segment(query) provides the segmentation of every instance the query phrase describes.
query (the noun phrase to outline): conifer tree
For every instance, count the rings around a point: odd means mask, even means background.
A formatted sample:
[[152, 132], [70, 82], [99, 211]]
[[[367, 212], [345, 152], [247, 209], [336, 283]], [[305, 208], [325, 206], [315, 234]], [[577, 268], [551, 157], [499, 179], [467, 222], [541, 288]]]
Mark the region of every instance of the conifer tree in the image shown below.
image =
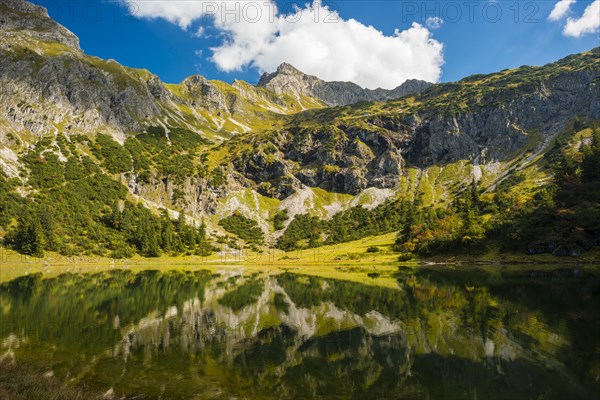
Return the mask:
[[15, 248], [19, 250], [21, 253], [37, 257], [43, 257], [44, 255], [45, 240], [42, 226], [38, 218], [33, 214], [29, 214], [22, 217], [19, 223], [17, 232], [13, 241]]

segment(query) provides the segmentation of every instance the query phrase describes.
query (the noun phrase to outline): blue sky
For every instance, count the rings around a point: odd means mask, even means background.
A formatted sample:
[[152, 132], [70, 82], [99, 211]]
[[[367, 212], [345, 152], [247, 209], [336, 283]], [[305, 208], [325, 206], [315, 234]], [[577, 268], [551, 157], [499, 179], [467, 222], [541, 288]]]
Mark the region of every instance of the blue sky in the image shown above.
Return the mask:
[[[223, 10], [213, 11], [211, 4], [193, 1], [149, 1], [117, 0], [73, 2], [35, 0], [34, 2], [48, 7], [50, 15], [77, 35], [86, 53], [108, 59], [112, 58], [128, 66], [148, 69], [170, 83], [179, 82], [189, 75], [198, 74], [230, 82], [236, 78], [256, 83], [262, 70], [272, 70], [281, 62], [289, 62], [308, 72], [330, 80], [353, 80], [366, 87], [395, 86], [408, 77], [452, 82], [474, 73], [485, 73], [526, 65], [541, 65], [571, 54], [588, 50], [599, 45], [596, 11], [591, 1], [562, 0], [562, 10], [556, 10], [554, 20], [547, 19], [559, 0], [545, 1], [347, 1], [325, 2], [315, 5], [299, 2], [296, 10], [290, 2], [277, 2], [262, 10], [261, 18], [272, 11], [276, 21], [260, 22], [255, 8], [230, 7], [230, 15], [223, 17]], [[283, 19], [285, 15], [297, 17], [290, 24]]]

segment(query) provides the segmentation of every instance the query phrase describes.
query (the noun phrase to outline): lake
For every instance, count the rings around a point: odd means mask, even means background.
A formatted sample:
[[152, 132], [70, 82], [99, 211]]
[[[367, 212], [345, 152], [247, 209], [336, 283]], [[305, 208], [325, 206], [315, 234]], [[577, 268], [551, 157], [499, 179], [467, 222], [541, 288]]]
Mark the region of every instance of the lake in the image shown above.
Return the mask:
[[34, 366], [72, 384], [83, 384], [101, 393], [114, 393], [115, 398], [216, 399], [595, 399], [600, 391], [600, 273], [593, 268], [491, 266], [487, 267], [435, 267], [401, 268], [394, 277], [398, 282], [398, 289], [302, 275], [300, 269], [279, 274], [241, 274], [231, 271], [144, 271], [137, 274], [123, 269], [92, 274], [66, 274], [44, 280], [40, 274], [24, 276], [0, 285], [0, 358]]

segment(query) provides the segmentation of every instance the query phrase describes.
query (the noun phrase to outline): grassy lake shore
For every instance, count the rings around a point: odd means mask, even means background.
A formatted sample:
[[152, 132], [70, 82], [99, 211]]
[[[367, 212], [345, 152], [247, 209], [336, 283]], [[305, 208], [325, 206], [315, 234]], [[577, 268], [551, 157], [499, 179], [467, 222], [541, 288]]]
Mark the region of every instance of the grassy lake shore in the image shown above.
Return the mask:
[[[365, 284], [392, 287], [397, 287], [397, 283], [393, 276], [399, 266], [414, 267], [421, 265], [491, 265], [500, 264], [523, 265], [587, 265], [600, 263], [600, 252], [596, 251], [585, 253], [580, 257], [574, 258], [556, 257], [550, 254], [531, 255], [519, 254], [502, 254], [497, 250], [492, 250], [485, 253], [461, 253], [415, 259], [407, 262], [398, 262], [399, 253], [393, 251], [396, 233], [364, 238], [356, 241], [310, 249], [288, 252], [275, 249], [269, 249], [262, 253], [243, 250], [239, 251], [228, 250], [215, 253], [207, 257], [193, 255], [185, 256], [173, 256], [165, 255], [155, 258], [147, 258], [138, 256], [128, 259], [114, 259], [98, 256], [82, 256], [66, 257], [56, 253], [48, 253], [42, 259], [22, 255], [6, 248], [0, 247], [0, 282], [5, 282], [26, 274], [43, 273], [45, 277], [51, 277], [66, 273], [91, 273], [121, 268], [137, 271], [151, 269], [164, 270], [168, 269], [209, 270], [214, 272], [242, 270], [248, 273], [260, 272], [270, 274], [276, 274], [287, 271], [327, 278], [341, 279]], [[375, 252], [367, 251], [376, 248]]]

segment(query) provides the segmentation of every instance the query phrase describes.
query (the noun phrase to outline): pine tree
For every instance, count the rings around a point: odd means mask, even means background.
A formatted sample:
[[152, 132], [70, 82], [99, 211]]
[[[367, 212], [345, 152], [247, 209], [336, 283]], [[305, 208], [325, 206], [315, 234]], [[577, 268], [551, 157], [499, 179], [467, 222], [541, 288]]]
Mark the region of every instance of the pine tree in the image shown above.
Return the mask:
[[54, 231], [55, 227], [55, 223], [54, 218], [47, 208], [43, 207], [38, 213], [40, 225], [44, 236], [44, 240], [46, 249], [51, 250], [56, 250], [57, 244], [56, 237]]
[[202, 244], [206, 242], [206, 225], [203, 219], [202, 222], [200, 226], [198, 228], [198, 244]]
[[169, 252], [173, 250], [173, 245], [175, 232], [175, 228], [167, 212], [164, 208], [161, 212], [161, 246], [164, 251]]
[[397, 243], [401, 244], [405, 242], [410, 239], [411, 232], [411, 228], [416, 224], [416, 205], [405, 201], [404, 200], [401, 209], [404, 215], [403, 218], [403, 223], [397, 238]]
[[44, 232], [41, 224], [36, 215], [28, 215], [21, 218], [19, 222], [18, 229], [13, 242], [14, 247], [23, 254], [39, 257], [43, 257], [45, 244]]
[[149, 232], [147, 239], [147, 248], [145, 252], [145, 255], [149, 257], [159, 257], [161, 254], [161, 250], [159, 244], [159, 240], [158, 235], [155, 231], [153, 232]]
[[591, 183], [600, 181], [600, 129], [596, 129], [593, 134], [592, 141], [591, 145], [585, 149], [584, 154], [584, 159], [582, 165], [583, 172], [582, 177], [584, 182], [588, 182]]

